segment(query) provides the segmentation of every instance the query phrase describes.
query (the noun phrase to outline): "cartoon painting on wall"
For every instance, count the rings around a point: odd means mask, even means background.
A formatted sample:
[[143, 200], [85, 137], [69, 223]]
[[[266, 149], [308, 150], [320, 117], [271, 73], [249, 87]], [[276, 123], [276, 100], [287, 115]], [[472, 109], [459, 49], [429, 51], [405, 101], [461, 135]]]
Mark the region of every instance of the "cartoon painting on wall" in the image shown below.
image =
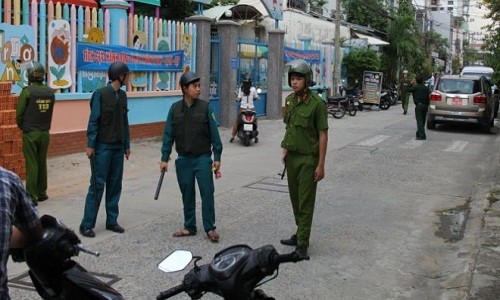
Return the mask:
[[[166, 72], [157, 72], [157, 76], [156, 87], [157, 90], [170, 90], [170, 76], [169, 72], [164, 71]], [[167, 38], [160, 38], [158, 39], [157, 40], [157, 51], [169, 51], [170, 49], [169, 43]]]
[[68, 21], [64, 20], [54, 20], [49, 23], [48, 32], [49, 39], [48, 64], [48, 70], [49, 68], [47, 84], [54, 89], [59, 89], [71, 87], [72, 83], [70, 69], [70, 48], [71, 44], [70, 35], [70, 25]]
[[[107, 72], [91, 71], [80, 71], [82, 80], [82, 92], [92, 92], [106, 85], [107, 77]], [[84, 36], [86, 43], [97, 44], [104, 44], [104, 33], [102, 29], [94, 27], [90, 27], [86, 32]]]
[[191, 64], [192, 52], [192, 36], [187, 34], [183, 34], [181, 37], [180, 44], [180, 49], [183, 50], [184, 50], [184, 62], [186, 65], [190, 65]]
[[37, 56], [35, 50], [37, 46], [32, 26], [26, 25], [20, 25], [16, 26], [0, 23], [0, 81], [9, 81], [13, 83], [12, 90], [13, 93], [20, 93], [21, 89], [28, 84], [26, 70], [21, 69], [21, 63], [34, 60]]
[[[133, 43], [133, 48], [141, 50], [146, 50], [147, 48], [147, 36], [144, 31], [137, 30], [139, 31], [134, 32], [132, 41]], [[132, 86], [138, 88], [143, 88], [147, 87], [147, 72], [132, 72], [131, 75], [130, 81]]]

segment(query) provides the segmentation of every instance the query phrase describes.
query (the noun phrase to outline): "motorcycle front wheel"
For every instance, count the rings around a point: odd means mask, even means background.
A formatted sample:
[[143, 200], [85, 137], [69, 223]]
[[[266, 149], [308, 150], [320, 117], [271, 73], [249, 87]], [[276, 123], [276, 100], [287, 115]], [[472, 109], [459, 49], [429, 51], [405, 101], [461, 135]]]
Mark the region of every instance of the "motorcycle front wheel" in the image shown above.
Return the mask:
[[350, 116], [355, 116], [357, 112], [357, 109], [355, 105], [351, 104], [348, 107], [347, 111]]
[[339, 104], [338, 105], [332, 104], [330, 105], [328, 105], [328, 113], [332, 115], [334, 118], [339, 119], [343, 117], [346, 113], [346, 111], [345, 107]]
[[385, 99], [381, 99], [379, 106], [381, 110], [385, 110], [389, 109], [390, 105], [390, 103], [387, 99], [383, 98]]

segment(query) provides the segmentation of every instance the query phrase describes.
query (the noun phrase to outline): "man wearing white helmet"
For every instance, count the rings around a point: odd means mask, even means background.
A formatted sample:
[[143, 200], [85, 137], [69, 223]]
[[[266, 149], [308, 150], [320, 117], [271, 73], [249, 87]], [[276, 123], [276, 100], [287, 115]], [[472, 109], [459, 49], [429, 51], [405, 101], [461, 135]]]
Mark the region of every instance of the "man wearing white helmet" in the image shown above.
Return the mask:
[[399, 94], [401, 97], [403, 112], [406, 116], [408, 110], [409, 98], [410, 94], [409, 89], [411, 86], [411, 81], [409, 77], [408, 72], [407, 70], [404, 70], [402, 76], [400, 80], [399, 89]]

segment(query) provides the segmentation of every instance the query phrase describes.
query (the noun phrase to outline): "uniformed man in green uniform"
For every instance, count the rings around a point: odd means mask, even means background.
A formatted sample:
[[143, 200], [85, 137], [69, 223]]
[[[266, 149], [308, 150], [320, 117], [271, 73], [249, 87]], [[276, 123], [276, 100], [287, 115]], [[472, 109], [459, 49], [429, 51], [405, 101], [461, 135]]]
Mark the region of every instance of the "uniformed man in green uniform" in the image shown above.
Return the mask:
[[409, 97], [410, 93], [409, 89], [411, 88], [411, 81], [409, 77], [408, 72], [407, 70], [404, 70], [402, 76], [400, 80], [399, 89], [399, 94], [401, 98], [403, 111], [403, 114], [407, 114], [408, 107], [409, 103]]
[[308, 63], [301, 59], [297, 59], [288, 63], [288, 83], [294, 92], [285, 99], [285, 107], [284, 122], [286, 126], [286, 131], [281, 146], [283, 150], [282, 161], [286, 165], [289, 192], [297, 230], [291, 237], [280, 241], [284, 245], [296, 246], [296, 253], [303, 257], [307, 257], [316, 196], [317, 183], [324, 178], [325, 170], [325, 160], [328, 138], [328, 123], [326, 106], [321, 98], [309, 89], [312, 82], [312, 71]]
[[429, 104], [430, 90], [427, 86], [423, 84], [423, 76], [417, 76], [416, 81], [416, 85], [409, 89], [413, 96], [413, 101], [415, 105], [415, 114], [417, 125], [416, 140], [426, 140], [425, 127], [426, 117], [428, 109]]
[[50, 140], [50, 136], [49, 132], [51, 125], [55, 96], [53, 90], [48, 87], [43, 83], [45, 79], [45, 68], [38, 62], [28, 62], [30, 65], [27, 70], [28, 80], [30, 84], [21, 91], [16, 111], [16, 121], [19, 128], [23, 131], [22, 144], [22, 150], [24, 155], [26, 168], [26, 188], [35, 206], [40, 201], [48, 199], [47, 192], [47, 154]]
[[130, 134], [128, 116], [128, 99], [125, 91], [120, 88], [127, 84], [129, 79], [129, 68], [124, 62], [114, 62], [109, 66], [108, 71], [109, 83], [105, 86], [93, 92], [90, 102], [91, 110], [87, 130], [87, 143], [86, 154], [90, 160], [91, 174], [91, 179], [85, 202], [84, 214], [80, 226], [80, 234], [86, 237], [93, 238], [95, 234], [94, 229], [101, 200], [105, 189], [106, 229], [118, 233], [122, 233], [126, 230], [117, 223], [119, 212], [119, 203], [122, 187], [124, 159], [129, 159], [131, 153], [130, 146]]
[[195, 235], [197, 231], [196, 218], [195, 180], [197, 181], [202, 203], [201, 212], [202, 210], [203, 227], [209, 240], [213, 242], [219, 242], [219, 235], [216, 230], [215, 221], [214, 194], [214, 184], [213, 173], [218, 172], [221, 166], [221, 154], [223, 148], [219, 133], [214, 111], [209, 102], [199, 99], [200, 93], [200, 77], [189, 70], [180, 77], [180, 84], [183, 94], [183, 99], [172, 104], [167, 117], [163, 137], [161, 152], [160, 170], [167, 170], [174, 141], [176, 151], [178, 155], [175, 161], [177, 179], [182, 196], [184, 211], [184, 227], [173, 233], [173, 237], [185, 237]]

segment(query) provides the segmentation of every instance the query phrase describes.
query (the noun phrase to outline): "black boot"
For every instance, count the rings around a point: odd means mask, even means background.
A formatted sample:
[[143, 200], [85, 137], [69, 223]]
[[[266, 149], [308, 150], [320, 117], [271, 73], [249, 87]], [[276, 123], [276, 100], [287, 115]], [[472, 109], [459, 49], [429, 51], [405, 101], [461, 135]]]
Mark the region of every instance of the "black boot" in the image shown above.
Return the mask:
[[295, 252], [301, 258], [307, 260], [309, 259], [308, 252], [308, 247], [304, 246], [297, 246]]
[[294, 234], [288, 239], [284, 239], [280, 240], [280, 243], [284, 245], [291, 246], [296, 246], [297, 244], [297, 238], [296, 234]]

